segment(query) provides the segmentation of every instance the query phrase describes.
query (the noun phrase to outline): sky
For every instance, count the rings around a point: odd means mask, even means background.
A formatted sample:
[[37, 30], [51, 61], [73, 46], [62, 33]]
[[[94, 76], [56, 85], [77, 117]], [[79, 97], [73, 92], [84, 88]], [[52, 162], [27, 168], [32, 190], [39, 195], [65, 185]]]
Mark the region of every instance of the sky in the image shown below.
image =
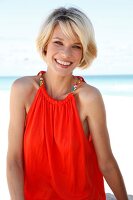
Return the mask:
[[93, 62], [92, 66], [83, 72], [80, 73], [91, 74], [133, 74], [133, 41], [132, 37], [133, 33], [133, 0], [64, 0], [57, 0], [59, 1], [47, 0], [48, 1], [42, 0], [0, 0], [0, 70], [0, 76], [9, 75], [7, 76], [20, 75], [31, 74], [35, 73], [41, 69], [46, 68], [46, 64], [42, 61], [36, 49], [35, 45], [35, 41], [41, 25], [47, 15], [55, 8], [62, 6], [75, 6], [85, 12], [91, 20], [94, 27], [96, 39], [98, 50], [98, 55], [97, 59]]

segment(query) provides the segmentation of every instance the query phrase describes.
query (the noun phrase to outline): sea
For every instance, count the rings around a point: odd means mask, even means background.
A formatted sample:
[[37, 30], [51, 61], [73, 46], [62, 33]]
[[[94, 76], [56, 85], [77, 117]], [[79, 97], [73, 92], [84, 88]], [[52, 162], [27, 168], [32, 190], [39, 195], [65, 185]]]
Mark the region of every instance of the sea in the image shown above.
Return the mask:
[[[99, 89], [103, 95], [107, 95], [124, 96], [133, 96], [133, 74], [129, 75], [129, 74], [127, 75], [85, 75], [83, 76], [85, 80], [88, 84], [92, 85]], [[0, 76], [0, 90], [10, 90], [10, 88], [14, 80], [15, 80], [20, 77], [18, 76]]]

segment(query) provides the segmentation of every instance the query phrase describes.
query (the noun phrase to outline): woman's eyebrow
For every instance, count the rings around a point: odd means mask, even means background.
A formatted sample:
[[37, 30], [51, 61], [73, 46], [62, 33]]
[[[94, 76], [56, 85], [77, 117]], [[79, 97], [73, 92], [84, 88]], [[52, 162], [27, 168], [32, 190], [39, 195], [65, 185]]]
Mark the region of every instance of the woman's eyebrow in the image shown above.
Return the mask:
[[63, 38], [57, 37], [52, 38], [54, 39], [63, 40]]
[[[59, 37], [53, 37], [53, 40], [59, 40], [64, 41], [64, 39]], [[73, 42], [73, 45], [78, 45], [82, 46], [81, 42]]]
[[81, 46], [83, 45], [79, 42], [76, 42], [72, 44], [78, 45], [82, 45]]

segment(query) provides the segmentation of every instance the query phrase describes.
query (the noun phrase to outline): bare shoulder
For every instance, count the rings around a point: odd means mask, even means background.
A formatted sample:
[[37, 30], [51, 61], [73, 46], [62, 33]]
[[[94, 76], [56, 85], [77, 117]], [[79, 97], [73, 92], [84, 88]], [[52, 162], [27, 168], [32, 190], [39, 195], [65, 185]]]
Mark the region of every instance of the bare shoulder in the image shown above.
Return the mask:
[[37, 76], [24, 76], [26, 77], [22, 77], [15, 80], [12, 85], [11, 90], [11, 97], [13, 97], [14, 99], [14, 97], [18, 98], [18, 102], [19, 100], [22, 101], [26, 101], [27, 97], [33, 93], [35, 93], [35, 90], [36, 92], [39, 86], [39, 77]]
[[104, 115], [105, 115], [106, 111], [105, 112], [105, 107], [102, 95], [101, 93], [97, 88], [86, 83], [85, 83], [80, 87], [78, 95], [79, 97], [79, 104], [81, 105], [82, 109], [83, 113], [84, 112], [86, 116], [94, 116], [94, 113], [98, 115], [98, 113]]
[[84, 83], [80, 89], [79, 92], [80, 99], [85, 103], [90, 104], [97, 101], [102, 101], [102, 97], [101, 93], [97, 88], [86, 83]]
[[27, 90], [31, 89], [32, 87], [36, 87], [37, 88], [38, 87], [38, 83], [39, 79], [38, 80], [37, 76], [26, 76], [19, 78], [14, 81], [12, 85], [12, 89], [13, 87], [14, 89], [23, 91], [24, 89], [24, 91]]
[[39, 77], [35, 76], [26, 76], [19, 78], [14, 81], [12, 85], [12, 89], [16, 91], [24, 92], [25, 93], [32, 90], [34, 88], [38, 89], [39, 85]]

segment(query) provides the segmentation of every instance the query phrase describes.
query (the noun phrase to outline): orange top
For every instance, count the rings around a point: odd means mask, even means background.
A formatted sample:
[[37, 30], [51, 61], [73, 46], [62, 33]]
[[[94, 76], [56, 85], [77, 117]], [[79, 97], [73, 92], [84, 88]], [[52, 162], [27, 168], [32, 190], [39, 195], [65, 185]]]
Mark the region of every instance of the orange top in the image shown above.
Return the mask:
[[49, 96], [43, 83], [39, 88], [32, 104], [26, 118], [26, 126], [24, 136], [24, 186], [25, 200], [106, 200], [104, 190], [103, 177], [98, 167], [97, 159], [92, 140], [85, 135], [79, 116], [74, 96], [72, 92], [63, 100], [56, 100]]

